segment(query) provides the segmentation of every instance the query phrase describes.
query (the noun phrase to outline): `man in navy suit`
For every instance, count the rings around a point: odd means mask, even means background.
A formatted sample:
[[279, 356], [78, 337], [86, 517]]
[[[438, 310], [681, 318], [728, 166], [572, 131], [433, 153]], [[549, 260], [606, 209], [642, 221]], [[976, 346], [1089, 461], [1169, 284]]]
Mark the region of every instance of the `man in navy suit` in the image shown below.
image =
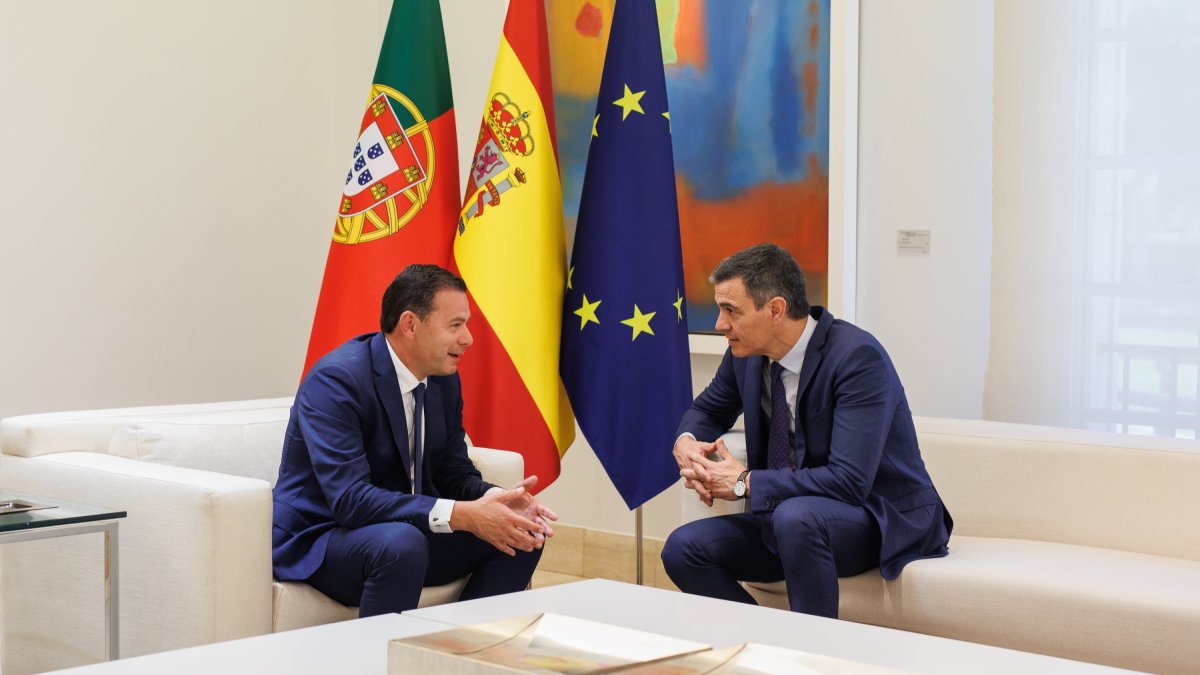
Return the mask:
[[[879, 567], [883, 578], [892, 579], [913, 559], [946, 555], [952, 522], [921, 460], [914, 424], [900, 380], [885, 350], [870, 334], [807, 302], [803, 274], [792, 256], [778, 246], [760, 243], [722, 261], [710, 277], [719, 311], [716, 327], [730, 344], [713, 380], [682, 417], [674, 453], [686, 484], [709, 506], [716, 499], [750, 501], [746, 513], [696, 520], [673, 531], [661, 555], [671, 580], [685, 592], [749, 603], [755, 602], [738, 581], [786, 581], [791, 610], [834, 618], [838, 616], [838, 579]], [[733, 459], [720, 438], [744, 412], [748, 467]]]
[[300, 385], [288, 423], [278, 481], [274, 489], [273, 571], [277, 580], [304, 581], [343, 604], [360, 607], [360, 617], [415, 609], [423, 586], [443, 584], [471, 574], [460, 599], [471, 599], [526, 589], [556, 515], [528, 494], [538, 479], [533, 475], [508, 490], [484, 482], [468, 457], [462, 424], [462, 400], [457, 364], [473, 339], [467, 327], [470, 312], [463, 280], [434, 265], [410, 265], [391, 282], [382, 299], [381, 331], [352, 339], [317, 361]]

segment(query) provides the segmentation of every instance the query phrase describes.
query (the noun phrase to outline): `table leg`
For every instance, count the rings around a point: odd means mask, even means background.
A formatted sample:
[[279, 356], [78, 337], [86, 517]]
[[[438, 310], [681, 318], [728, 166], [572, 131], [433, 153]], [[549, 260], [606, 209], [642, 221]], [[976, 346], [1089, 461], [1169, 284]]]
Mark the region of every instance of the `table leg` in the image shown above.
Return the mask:
[[107, 647], [107, 660], [111, 661], [119, 659], [119, 535], [118, 524], [114, 522], [104, 530], [105, 544], [105, 571], [104, 575], [105, 619], [105, 639]]

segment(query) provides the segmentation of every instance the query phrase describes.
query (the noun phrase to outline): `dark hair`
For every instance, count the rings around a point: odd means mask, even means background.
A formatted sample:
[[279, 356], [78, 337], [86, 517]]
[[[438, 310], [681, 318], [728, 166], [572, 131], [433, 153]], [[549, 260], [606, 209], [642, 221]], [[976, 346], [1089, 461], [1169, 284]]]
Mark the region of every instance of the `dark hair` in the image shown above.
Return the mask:
[[395, 329], [401, 315], [406, 311], [411, 311], [424, 320], [432, 310], [435, 296], [441, 290], [455, 290], [466, 293], [467, 288], [465, 282], [458, 276], [436, 265], [424, 264], [410, 264], [389, 284], [383, 296], [380, 323], [381, 332], [390, 333]]
[[792, 319], [801, 319], [809, 315], [811, 309], [806, 296], [806, 287], [804, 275], [798, 264], [789, 252], [774, 244], [762, 243], [739, 251], [721, 261], [709, 277], [709, 283], [716, 284], [736, 278], [741, 278], [749, 295], [759, 310], [776, 295], [787, 302], [787, 316]]

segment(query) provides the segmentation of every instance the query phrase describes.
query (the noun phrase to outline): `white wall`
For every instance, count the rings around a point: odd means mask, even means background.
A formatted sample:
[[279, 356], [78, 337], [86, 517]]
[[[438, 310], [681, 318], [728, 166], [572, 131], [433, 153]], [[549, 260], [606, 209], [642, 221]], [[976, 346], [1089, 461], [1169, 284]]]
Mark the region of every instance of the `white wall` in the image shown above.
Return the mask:
[[293, 390], [301, 367], [337, 196], [341, 152], [334, 153], [334, 3], [285, 0], [180, 2], [44, 0], [0, 3], [0, 333], [0, 416], [33, 411], [281, 395]]
[[[888, 350], [900, 374], [915, 414], [979, 419], [988, 346], [991, 238], [993, 2], [989, 1], [933, 0], [863, 0], [861, 10], [857, 323], [874, 334]], [[931, 230], [931, 253], [927, 258], [897, 255], [898, 229]]]

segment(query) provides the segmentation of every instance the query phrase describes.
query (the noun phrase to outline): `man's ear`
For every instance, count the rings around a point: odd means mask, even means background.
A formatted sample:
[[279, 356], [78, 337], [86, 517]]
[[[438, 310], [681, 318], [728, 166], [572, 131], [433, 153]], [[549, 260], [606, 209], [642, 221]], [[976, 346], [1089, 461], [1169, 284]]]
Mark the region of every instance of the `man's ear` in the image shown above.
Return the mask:
[[412, 339], [415, 334], [415, 328], [417, 319], [417, 315], [409, 310], [405, 310], [400, 316], [396, 326], [395, 332], [406, 339]]
[[768, 301], [768, 308], [770, 312], [771, 319], [775, 321], [781, 321], [787, 316], [787, 302], [782, 296], [775, 296]]

